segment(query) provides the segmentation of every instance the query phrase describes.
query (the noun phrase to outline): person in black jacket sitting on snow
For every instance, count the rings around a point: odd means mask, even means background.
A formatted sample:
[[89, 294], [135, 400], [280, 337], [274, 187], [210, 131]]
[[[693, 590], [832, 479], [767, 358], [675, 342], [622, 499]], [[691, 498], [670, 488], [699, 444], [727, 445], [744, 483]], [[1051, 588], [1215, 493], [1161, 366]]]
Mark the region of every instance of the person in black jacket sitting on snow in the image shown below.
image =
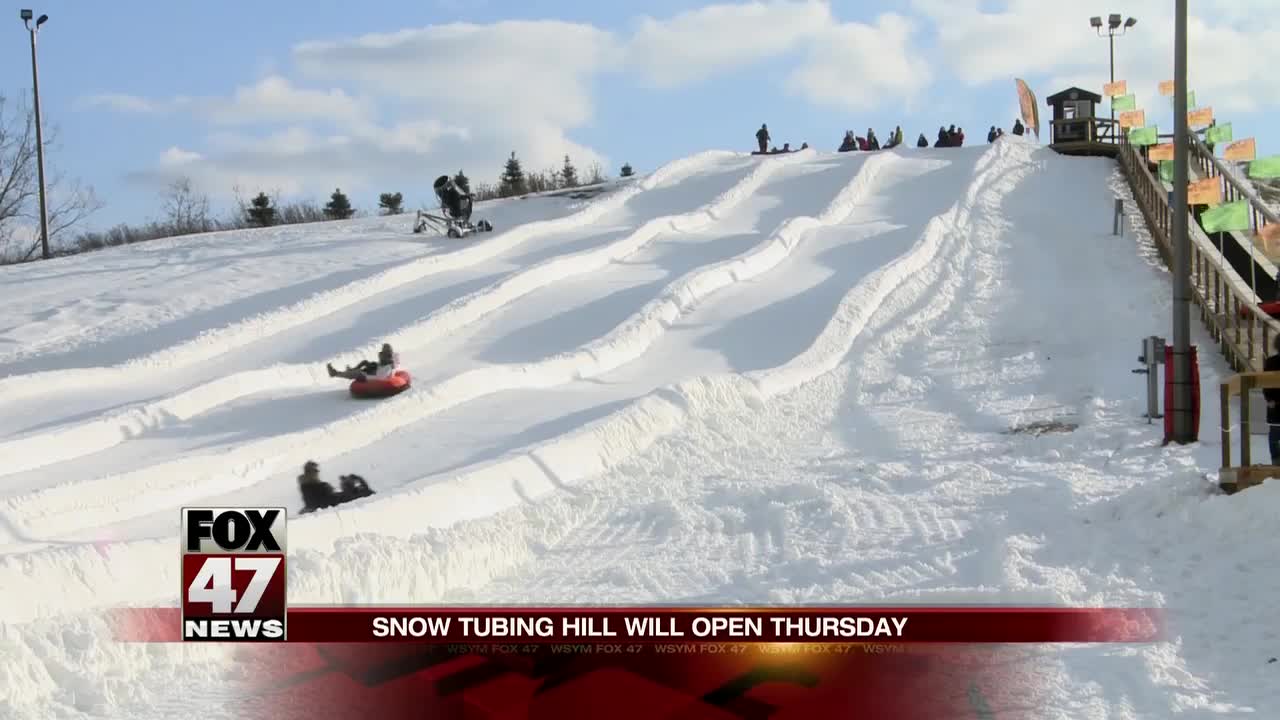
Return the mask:
[[330, 484], [320, 479], [318, 464], [313, 461], [308, 461], [304, 466], [302, 474], [297, 477], [299, 490], [302, 496], [304, 506], [301, 512], [306, 513], [316, 510], [336, 506], [340, 501], [338, 495]]
[[377, 362], [365, 360], [353, 367], [349, 367], [340, 371], [334, 368], [332, 364], [327, 364], [326, 368], [330, 377], [337, 377], [364, 382], [371, 378], [383, 380], [390, 378], [399, 367], [399, 356], [393, 350], [389, 343], [385, 343], [380, 350]]

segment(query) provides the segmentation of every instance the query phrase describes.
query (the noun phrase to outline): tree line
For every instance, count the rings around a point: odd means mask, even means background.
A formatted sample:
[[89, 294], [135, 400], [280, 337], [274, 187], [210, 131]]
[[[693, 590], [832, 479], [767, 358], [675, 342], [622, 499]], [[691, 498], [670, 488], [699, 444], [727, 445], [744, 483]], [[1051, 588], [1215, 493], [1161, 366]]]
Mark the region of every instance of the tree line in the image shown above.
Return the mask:
[[[179, 177], [168, 184], [160, 198], [161, 218], [142, 224], [121, 224], [103, 231], [80, 231], [83, 222], [104, 206], [91, 189], [54, 172], [46, 174], [46, 188], [49, 243], [57, 256], [162, 238], [221, 231], [346, 219], [364, 214], [339, 187], [323, 205], [311, 200], [282, 200], [282, 193], [261, 190], [246, 198], [239, 187], [233, 188], [235, 208], [223, 217], [215, 217], [208, 194], [199, 191], [189, 177]], [[24, 95], [14, 106], [0, 94], [0, 264], [24, 262], [40, 258], [39, 213], [39, 191], [34, 114]], [[561, 167], [532, 172], [527, 172], [513, 150], [496, 181], [474, 185], [461, 169], [452, 179], [479, 201], [597, 185], [606, 181], [606, 174], [597, 162], [582, 174], [567, 154]], [[376, 213], [393, 216], [405, 212], [403, 192], [380, 192]], [[57, 128], [47, 128], [44, 133], [46, 164], [56, 146]], [[635, 175], [632, 166], [624, 163], [619, 174], [623, 178]], [[19, 233], [19, 229], [35, 226], [36, 232]], [[428, 188], [426, 196], [435, 202]]]

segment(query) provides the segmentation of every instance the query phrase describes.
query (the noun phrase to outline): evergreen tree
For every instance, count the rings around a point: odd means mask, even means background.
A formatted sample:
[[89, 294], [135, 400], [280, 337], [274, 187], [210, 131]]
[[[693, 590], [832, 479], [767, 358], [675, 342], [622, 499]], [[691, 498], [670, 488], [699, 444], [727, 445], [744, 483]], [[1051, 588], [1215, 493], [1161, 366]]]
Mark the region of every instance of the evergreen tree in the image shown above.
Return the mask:
[[501, 177], [501, 188], [503, 197], [508, 196], [524, 194], [525, 190], [525, 177], [520, 163], [514, 150], [505, 165], [504, 173]]
[[568, 188], [576, 187], [579, 185], [576, 168], [572, 164], [568, 155], [565, 155], [564, 164], [560, 172], [562, 186]]
[[381, 193], [379, 200], [379, 207], [383, 209], [385, 215], [396, 215], [403, 212], [402, 203], [402, 195], [399, 191], [395, 193]]
[[324, 211], [325, 215], [331, 219], [346, 219], [351, 217], [355, 213], [347, 196], [342, 193], [340, 189], [335, 189], [334, 193], [332, 193], [330, 202], [325, 206]]
[[276, 217], [276, 208], [273, 206], [271, 198], [267, 196], [265, 192], [261, 192], [250, 201], [250, 207], [246, 209], [248, 220], [251, 224], [264, 227], [274, 224]]
[[630, 177], [634, 175], [634, 171], [631, 165], [628, 163], [622, 166], [620, 173], [621, 177]]
[[453, 179], [454, 184], [465, 194], [471, 194], [469, 179], [460, 169]]

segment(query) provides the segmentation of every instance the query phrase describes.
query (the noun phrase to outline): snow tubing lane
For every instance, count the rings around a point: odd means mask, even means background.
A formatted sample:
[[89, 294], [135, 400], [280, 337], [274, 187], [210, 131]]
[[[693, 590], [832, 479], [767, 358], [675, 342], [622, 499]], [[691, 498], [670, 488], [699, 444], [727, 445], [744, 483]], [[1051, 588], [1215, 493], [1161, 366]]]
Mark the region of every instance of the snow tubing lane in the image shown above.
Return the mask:
[[360, 398], [384, 398], [396, 395], [411, 387], [411, 376], [406, 370], [397, 370], [389, 379], [367, 379], [362, 381], [357, 379], [350, 384], [350, 392], [353, 397]]

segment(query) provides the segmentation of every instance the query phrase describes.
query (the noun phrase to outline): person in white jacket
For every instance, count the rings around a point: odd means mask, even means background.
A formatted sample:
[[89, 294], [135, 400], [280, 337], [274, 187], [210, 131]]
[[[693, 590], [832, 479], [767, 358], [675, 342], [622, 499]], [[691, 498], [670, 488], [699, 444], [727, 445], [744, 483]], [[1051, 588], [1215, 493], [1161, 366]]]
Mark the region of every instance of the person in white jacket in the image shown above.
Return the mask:
[[330, 377], [337, 377], [364, 382], [371, 379], [378, 380], [387, 380], [399, 369], [399, 355], [393, 351], [391, 344], [385, 343], [379, 353], [377, 362], [365, 360], [353, 367], [348, 367], [344, 370], [339, 371], [330, 364], [326, 366]]

